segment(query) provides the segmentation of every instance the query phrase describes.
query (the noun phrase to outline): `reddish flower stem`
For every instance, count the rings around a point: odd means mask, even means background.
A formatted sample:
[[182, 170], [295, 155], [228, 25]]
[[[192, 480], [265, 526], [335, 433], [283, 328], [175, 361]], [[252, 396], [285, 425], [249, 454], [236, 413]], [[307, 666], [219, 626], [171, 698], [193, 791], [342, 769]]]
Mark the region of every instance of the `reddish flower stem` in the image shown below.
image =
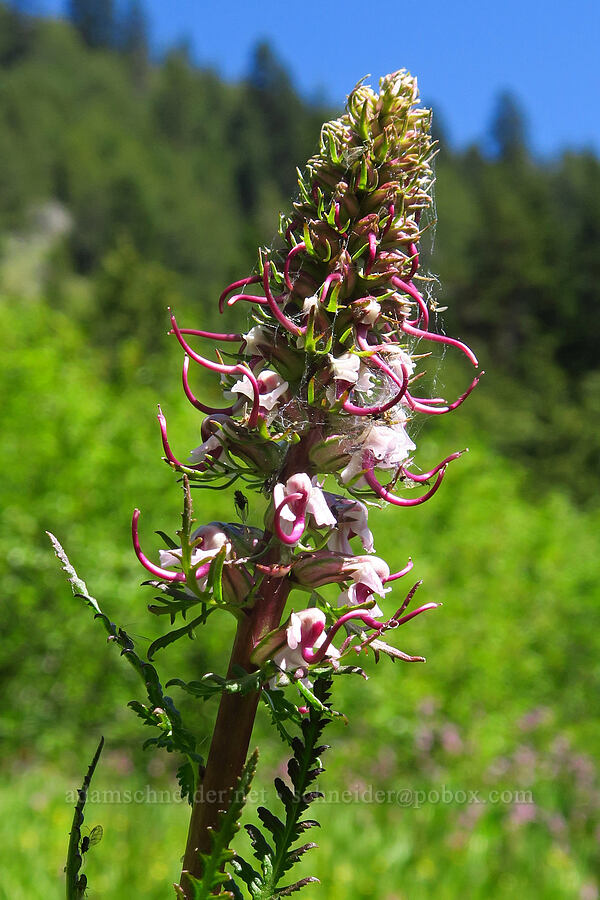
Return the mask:
[[[197, 877], [202, 873], [199, 852], [211, 853], [210, 829], [217, 827], [219, 811], [226, 808], [245, 762], [259, 699], [259, 691], [254, 691], [244, 695], [226, 692], [222, 694], [203, 779], [194, 801], [183, 863], [181, 886], [187, 900], [192, 900], [194, 891], [184, 873], [189, 872]], [[259, 589], [253, 605], [239, 620], [229, 664], [228, 677], [234, 677], [239, 666], [250, 673], [255, 668], [250, 659], [253, 650], [264, 636], [279, 626], [291, 585], [288, 578], [279, 576], [278, 572], [272, 576], [267, 574]], [[307, 460], [310, 447], [323, 438], [320, 427], [315, 425], [304, 439], [290, 448], [280, 477], [285, 481], [292, 475], [310, 469]], [[261, 568], [277, 567], [280, 561], [280, 547], [275, 547], [262, 559]]]

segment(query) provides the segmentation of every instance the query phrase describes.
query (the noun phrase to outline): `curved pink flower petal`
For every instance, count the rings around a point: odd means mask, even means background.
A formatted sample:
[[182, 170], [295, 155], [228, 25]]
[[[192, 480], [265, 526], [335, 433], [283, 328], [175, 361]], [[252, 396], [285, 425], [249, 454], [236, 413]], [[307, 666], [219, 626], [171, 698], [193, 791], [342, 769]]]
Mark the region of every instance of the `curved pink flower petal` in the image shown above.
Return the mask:
[[224, 308], [224, 303], [226, 296], [241, 287], [245, 287], [249, 284], [260, 283], [261, 279], [260, 275], [254, 275], [234, 282], [227, 286], [221, 294], [218, 301], [219, 307], [219, 312], [223, 314]]
[[290, 319], [282, 311], [274, 298], [270, 288], [269, 279], [270, 263], [266, 259], [264, 263], [263, 280], [263, 286], [268, 306], [276, 319], [289, 332], [295, 336], [303, 335], [306, 331], [306, 328], [302, 328], [298, 326]]
[[258, 382], [250, 368], [246, 365], [241, 363], [233, 365], [228, 365], [214, 362], [203, 357], [196, 353], [185, 340], [178, 326], [174, 316], [171, 312], [171, 321], [174, 332], [180, 344], [188, 355], [198, 363], [209, 370], [224, 374], [233, 374], [240, 373], [247, 376], [253, 388], [254, 397], [253, 404], [248, 423], [249, 428], [255, 428], [258, 422], [260, 406], [260, 392]]
[[384, 403], [368, 407], [360, 407], [354, 404], [348, 399], [342, 404], [342, 408], [348, 413], [358, 416], [363, 416], [374, 415], [385, 412], [398, 404], [406, 393], [408, 382], [408, 372], [402, 364], [402, 372], [403, 378], [398, 393], [390, 400]]
[[[301, 537], [305, 528], [305, 519], [306, 505], [308, 501], [308, 495], [304, 492], [295, 492], [284, 497], [274, 510], [274, 526], [277, 537], [283, 543], [290, 546], [295, 545]], [[289, 535], [284, 532], [281, 525], [281, 513], [284, 508], [297, 501], [303, 502], [303, 508], [298, 512], [294, 509], [295, 520], [293, 528]]]
[[289, 274], [291, 262], [298, 253], [306, 250], [306, 245], [304, 242], [300, 242], [291, 249], [287, 255], [284, 267], [284, 279], [286, 286], [291, 293], [294, 289], [294, 286], [291, 281]]
[[427, 493], [417, 498], [401, 498], [388, 491], [377, 479], [374, 474], [374, 465], [375, 461], [371, 453], [368, 450], [363, 456], [364, 479], [377, 496], [396, 506], [409, 507], [420, 505], [434, 495], [441, 484], [446, 470], [446, 465], [439, 470], [436, 481]]
[[205, 471], [210, 466], [206, 463], [203, 463], [187, 465], [180, 462], [173, 454], [168, 440], [166, 419], [159, 404], [157, 417], [159, 424], [164, 452], [167, 459], [174, 466], [181, 469], [192, 469], [201, 472]]
[[412, 559], [409, 558], [407, 565], [403, 569], [398, 572], [392, 573], [387, 577], [383, 579], [384, 584], [387, 584], [388, 582], [396, 580], [404, 576], [409, 573], [412, 569], [414, 565]]
[[414, 473], [402, 466], [400, 470], [401, 474], [414, 482], [421, 483], [428, 481], [443, 468], [447, 466], [449, 462], [459, 458], [461, 456], [466, 452], [468, 452], [468, 448], [463, 449], [465, 450], [457, 451], [447, 457], [438, 464], [431, 470], [425, 473]]
[[477, 358], [471, 349], [464, 343], [456, 339], [443, 335], [417, 328], [406, 321], [403, 321], [400, 327], [405, 333], [418, 338], [432, 341], [433, 342], [441, 343], [458, 348], [463, 352], [476, 368], [479, 364]]
[[241, 406], [239, 402], [225, 408], [221, 408], [211, 407], [203, 403], [197, 399], [191, 390], [188, 380], [189, 360], [187, 353], [184, 358], [182, 373], [182, 381], [184, 392], [186, 396], [193, 406], [203, 412], [208, 414], [213, 413], [221, 413], [231, 415], [235, 410]]
[[[410, 408], [417, 412], [421, 412], [427, 414], [441, 415], [452, 411], [460, 406], [474, 390], [485, 373], [484, 370], [473, 379], [471, 384], [463, 394], [455, 401], [451, 404], [446, 404], [443, 399], [437, 398], [425, 399], [413, 397], [407, 390], [406, 394], [406, 401]], [[441, 407], [433, 405], [440, 402], [445, 404]]]
[[409, 322], [410, 325], [417, 326], [420, 319], [422, 319], [426, 330], [429, 324], [429, 310], [421, 294], [411, 282], [406, 282], [396, 276], [392, 276], [391, 281], [397, 288], [410, 296], [417, 304], [421, 313], [416, 319]]
[[[182, 572], [173, 572], [153, 564], [146, 556], [141, 549], [139, 540], [138, 523], [140, 515], [140, 510], [135, 508], [132, 518], [132, 539], [135, 553], [142, 565], [152, 574], [164, 581], [173, 582], [186, 582], [186, 575]], [[198, 567], [195, 573], [195, 577], [199, 579], [207, 575], [209, 571], [211, 563], [209, 562]]]

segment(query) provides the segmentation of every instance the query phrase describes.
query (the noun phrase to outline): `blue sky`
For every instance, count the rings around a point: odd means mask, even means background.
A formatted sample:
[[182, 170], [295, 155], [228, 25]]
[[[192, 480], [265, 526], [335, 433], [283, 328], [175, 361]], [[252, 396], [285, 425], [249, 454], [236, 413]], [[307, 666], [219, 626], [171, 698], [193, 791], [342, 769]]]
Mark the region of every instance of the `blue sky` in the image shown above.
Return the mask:
[[[319, 94], [339, 106], [356, 81], [369, 72], [373, 85], [386, 72], [405, 67], [418, 76], [422, 96], [438, 111], [449, 139], [456, 147], [483, 138], [499, 91], [508, 89], [516, 94], [528, 118], [530, 143], [538, 153], [549, 157], [568, 147], [591, 148], [600, 154], [600, 71], [598, 48], [600, 44], [600, 0], [520, 0], [504, 0], [492, 4], [481, 0], [428, 0], [422, 3], [381, 0], [368, 5], [355, 0], [341, 3], [309, 0], [294, 3], [271, 0], [259, 2], [191, 0], [145, 0], [153, 46], [162, 50], [187, 36], [197, 61], [214, 67], [227, 78], [238, 79], [245, 73], [253, 44], [266, 37], [290, 71], [297, 87], [307, 96]], [[30, 0], [39, 11], [62, 12], [66, 0]]]

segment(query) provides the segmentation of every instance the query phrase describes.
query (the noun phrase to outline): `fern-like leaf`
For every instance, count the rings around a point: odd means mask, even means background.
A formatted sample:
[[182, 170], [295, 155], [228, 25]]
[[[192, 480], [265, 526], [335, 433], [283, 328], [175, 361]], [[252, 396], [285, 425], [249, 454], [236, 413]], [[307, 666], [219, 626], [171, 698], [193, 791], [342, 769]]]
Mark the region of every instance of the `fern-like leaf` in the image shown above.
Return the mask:
[[185, 776], [180, 783], [191, 804], [196, 787], [196, 774], [202, 764], [202, 758], [196, 751], [196, 740], [193, 734], [184, 727], [180, 714], [169, 695], [165, 695], [156, 669], [137, 654], [133, 640], [126, 631], [115, 624], [103, 613], [96, 599], [91, 596], [85, 582], [77, 574], [60, 543], [54, 535], [47, 532], [59, 560], [68, 578], [74, 596], [83, 599], [92, 610], [95, 618], [101, 621], [108, 635], [108, 640], [121, 648], [121, 654], [135, 670], [145, 686], [148, 701], [147, 705], [137, 701], [132, 701], [128, 704], [147, 726], [159, 729], [159, 736], [147, 740], [144, 744], [144, 748], [152, 746], [183, 754], [188, 765]]
[[291, 787], [277, 777], [274, 783], [283, 806], [284, 816], [280, 818], [265, 808], [260, 806], [257, 812], [269, 838], [255, 825], [247, 825], [255, 856], [260, 863], [260, 873], [245, 861], [237, 857], [231, 862], [234, 869], [245, 883], [253, 900], [270, 900], [288, 895], [319, 879], [309, 877], [285, 886], [279, 886], [281, 879], [306, 851], [318, 846], [312, 842], [294, 846], [302, 834], [310, 828], [319, 825], [314, 819], [301, 819], [310, 803], [323, 795], [317, 790], [308, 790], [323, 769], [319, 757], [327, 747], [319, 742], [324, 728], [331, 719], [329, 700], [330, 678], [321, 677], [316, 680], [313, 695], [316, 701], [311, 705], [308, 716], [301, 721], [301, 736], [295, 736], [291, 740], [293, 755], [288, 762], [288, 771]]

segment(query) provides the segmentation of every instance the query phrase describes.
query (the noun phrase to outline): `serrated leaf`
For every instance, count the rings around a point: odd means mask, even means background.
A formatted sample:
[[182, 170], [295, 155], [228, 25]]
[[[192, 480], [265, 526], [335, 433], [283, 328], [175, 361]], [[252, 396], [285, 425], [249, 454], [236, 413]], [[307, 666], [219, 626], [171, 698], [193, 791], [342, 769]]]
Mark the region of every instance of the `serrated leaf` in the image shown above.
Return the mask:
[[258, 807], [257, 813], [264, 826], [269, 830], [275, 839], [284, 832], [284, 824], [281, 820], [265, 807]]
[[322, 771], [319, 756], [323, 749], [320, 739], [324, 727], [330, 719], [327, 703], [331, 679], [316, 678], [314, 694], [316, 702], [310, 710], [308, 718], [303, 718], [301, 726], [302, 738], [295, 736], [291, 742], [293, 755], [288, 764], [288, 771], [294, 788], [293, 792], [279, 777], [274, 782], [285, 811], [285, 822], [263, 807], [258, 810], [258, 814], [265, 827], [272, 833], [273, 847], [266, 839], [258, 827], [251, 825], [245, 826], [251, 838], [255, 857], [261, 862], [262, 875], [249, 868], [244, 879], [254, 900], [268, 900], [289, 894], [316, 880], [310, 877], [281, 888], [276, 887], [283, 875], [308, 850], [317, 845], [311, 842], [295, 848], [294, 844], [304, 831], [318, 824], [315, 820], [301, 818], [309, 803], [322, 795], [319, 791], [308, 791], [309, 786]]
[[247, 824], [245, 827], [250, 837], [254, 852], [254, 854], [259, 861], [261, 861], [266, 857], [272, 857], [275, 853], [264, 837], [261, 831], [255, 826], [251, 824]]
[[320, 883], [319, 879], [313, 876], [308, 876], [290, 885], [278, 890], [275, 897], [279, 897], [288, 896], [293, 893], [300, 890], [303, 887], [311, 883]]
[[[75, 807], [68, 847], [65, 870], [66, 874], [66, 894], [67, 900], [82, 900], [87, 886], [87, 877], [78, 875], [82, 865], [81, 842], [81, 826], [84, 820], [84, 810], [90, 785], [104, 745], [104, 738], [102, 736], [83, 781], [82, 786], [78, 793], [78, 801]], [[77, 581], [84, 586], [86, 592], [85, 584], [77, 578], [76, 573], [72, 570]]]
[[151, 661], [155, 653], [159, 650], [164, 649], [171, 644], [185, 636], [190, 636], [194, 629], [204, 622], [204, 618], [202, 615], [197, 617], [189, 623], [182, 627], [173, 631], [169, 632], [152, 642], [147, 652], [148, 658]]
[[170, 697], [164, 694], [158, 674], [151, 664], [143, 659], [136, 653], [134, 642], [125, 630], [115, 624], [102, 612], [97, 601], [89, 593], [85, 582], [77, 575], [64, 550], [56, 538], [48, 532], [56, 554], [68, 576], [74, 596], [82, 599], [94, 612], [94, 618], [100, 621], [108, 635], [109, 642], [116, 644], [121, 650], [121, 654], [138, 674], [144, 685], [149, 703], [148, 707], [136, 700], [129, 704], [147, 725], [158, 727], [160, 737], [146, 741], [145, 746], [151, 745], [164, 748], [169, 752], [180, 752], [192, 766], [201, 766], [202, 758], [195, 750], [196, 740], [193, 734], [184, 727], [180, 714]]

